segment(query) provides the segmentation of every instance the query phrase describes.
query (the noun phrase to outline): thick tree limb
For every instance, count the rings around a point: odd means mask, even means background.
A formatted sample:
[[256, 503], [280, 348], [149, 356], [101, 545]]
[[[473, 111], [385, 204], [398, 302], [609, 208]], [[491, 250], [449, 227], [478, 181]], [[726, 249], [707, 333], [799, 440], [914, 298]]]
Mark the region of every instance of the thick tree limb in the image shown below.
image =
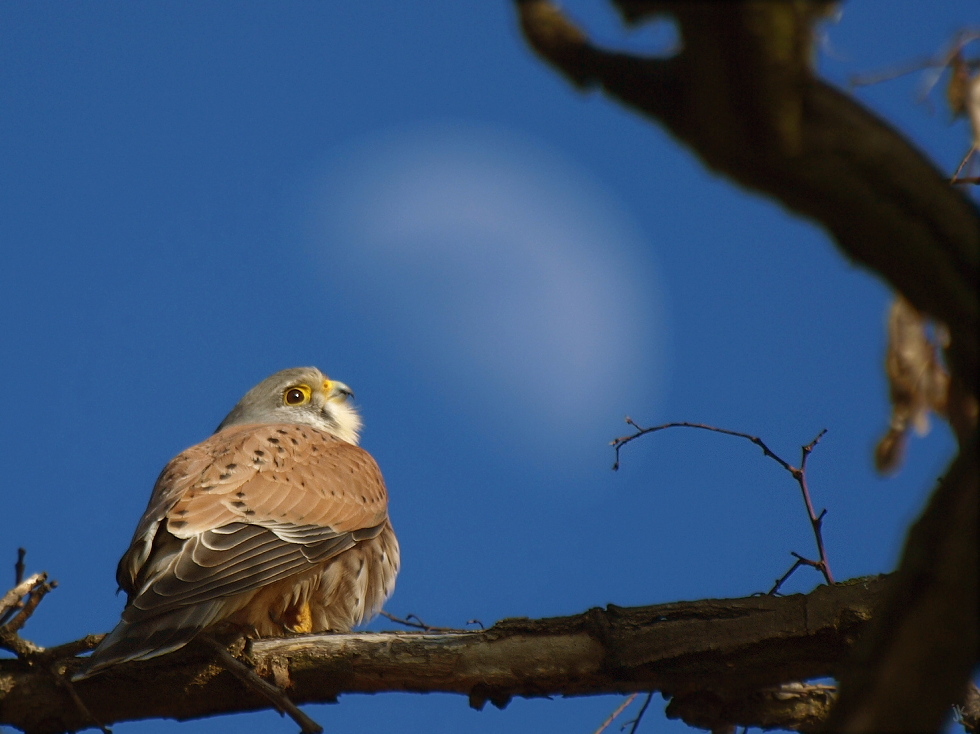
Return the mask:
[[980, 263], [980, 216], [976, 207], [895, 130], [853, 100], [815, 77], [811, 70], [813, 23], [828, 4], [821, 2], [654, 2], [650, 0], [614, 0], [629, 21], [665, 12], [678, 22], [684, 48], [670, 59], [644, 58], [600, 49], [546, 0], [516, 0], [524, 33], [532, 48], [580, 88], [595, 87], [665, 127], [714, 169], [825, 226], [846, 256], [880, 274], [918, 308], [949, 327], [952, 341], [946, 355], [952, 370], [949, 416], [962, 450], [909, 534], [890, 597], [851, 674], [846, 676], [830, 728], [849, 731], [936, 730], [964, 689], [970, 671], [977, 662], [978, 535], [976, 397], [980, 303], [977, 286]]
[[[607, 607], [571, 617], [504, 620], [488, 630], [437, 634], [411, 632], [311, 635], [255, 641], [248, 652], [258, 673], [281, 684], [295, 703], [334, 701], [341, 693], [375, 693], [385, 691], [450, 692], [467, 696], [471, 705], [479, 709], [488, 701], [502, 708], [513, 696], [586, 695], [658, 690], [676, 696], [710, 693], [725, 700], [750, 697], [757, 691], [793, 681], [834, 675], [881, 599], [888, 582], [880, 577], [818, 587], [808, 595], [697, 601], [636, 608]], [[246, 688], [212, 659], [204, 645], [146, 662], [123, 664], [74, 686], [93, 716], [103, 724], [155, 717], [186, 719], [269, 707], [269, 702]], [[33, 667], [25, 660], [0, 660], [0, 723], [38, 734], [76, 730], [90, 723], [43, 666]], [[72, 657], [59, 666], [69, 676], [81, 661]]]
[[976, 284], [980, 267], [980, 219], [975, 205], [948, 184], [948, 179], [886, 122], [812, 74], [812, 22], [828, 3], [716, 2], [659, 2], [620, 0], [616, 3], [631, 21], [664, 12], [678, 21], [684, 48], [672, 58], [646, 58], [599, 49], [548, 0], [517, 0], [522, 27], [530, 46], [579, 88], [599, 87], [620, 102], [659, 123], [702, 158], [707, 165], [826, 227], [848, 257], [881, 274], [919, 309], [951, 327], [955, 367], [965, 376], [976, 375], [980, 313]]

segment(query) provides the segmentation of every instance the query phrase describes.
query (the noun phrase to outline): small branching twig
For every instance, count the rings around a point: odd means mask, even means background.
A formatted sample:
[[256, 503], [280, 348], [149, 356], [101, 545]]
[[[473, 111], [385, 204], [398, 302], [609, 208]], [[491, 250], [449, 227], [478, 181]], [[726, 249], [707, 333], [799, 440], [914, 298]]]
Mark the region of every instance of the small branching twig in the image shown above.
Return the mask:
[[37, 581], [30, 590], [20, 609], [0, 628], [3, 632], [16, 634], [22, 628], [45, 595], [58, 586], [55, 580], [48, 582], [46, 574], [42, 573]]
[[826, 552], [822, 536], [822, 522], [827, 512], [826, 508], [822, 509], [819, 514], [815, 514], [808, 489], [805, 472], [807, 459], [819, 441], [828, 430], [823, 428], [812, 441], [801, 448], [801, 461], [799, 469], [791, 468], [790, 472], [799, 485], [807, 510], [819, 555], [819, 561], [814, 562], [803, 558], [797, 554], [793, 554], [799, 561], [820, 571], [829, 585], [834, 583], [827, 559]]
[[775, 594], [784, 582], [802, 565], [810, 566], [821, 572], [828, 584], [835, 583], [830, 570], [822, 535], [822, 523], [827, 511], [823, 509], [818, 515], [814, 511], [805, 475], [807, 459], [816, 445], [826, 432], [825, 428], [808, 444], [801, 447], [801, 461], [799, 467], [795, 467], [774, 453], [759, 437], [748, 434], [699, 423], [683, 422], [674, 422], [646, 428], [642, 427], [627, 416], [626, 423], [636, 429], [633, 434], [616, 438], [611, 443], [615, 450], [615, 461], [612, 470], [618, 470], [620, 463], [620, 452], [622, 447], [641, 436], [670, 428], [681, 427], [695, 428], [746, 439], [760, 448], [766, 457], [771, 458], [790, 474], [799, 485], [807, 511], [819, 555], [819, 560], [808, 559], [796, 553], [791, 553], [797, 560], [787, 572], [777, 581], [769, 593]]
[[41, 572], [24, 579], [26, 549], [18, 547], [17, 558], [14, 567], [14, 586], [0, 598], [0, 645], [7, 637], [14, 636], [24, 625], [44, 596], [58, 585], [54, 580], [47, 582], [47, 573]]
[[24, 559], [26, 552], [23, 548], [19, 548], [16, 562], [14, 566], [15, 585], [0, 598], [0, 649], [5, 649], [16, 654], [19, 658], [29, 658], [43, 652], [43, 648], [21, 638], [18, 634], [45, 595], [57, 586], [57, 581], [47, 581], [47, 574], [43, 572], [34, 574], [24, 580]]
[[39, 573], [33, 575], [25, 580], [18, 581], [14, 587], [4, 594], [0, 601], [0, 623], [5, 625], [7, 620], [23, 608], [22, 597], [28, 594], [39, 584], [43, 582], [46, 578], [45, 574]]
[[633, 693], [626, 698], [602, 723], [592, 734], [601, 734], [622, 712], [634, 700], [638, 694], [637, 693]]
[[6, 593], [0, 601], [0, 628], [2, 628], [15, 613], [24, 606], [20, 599], [32, 590], [42, 574], [36, 574], [26, 581], [24, 579], [25, 566], [24, 559], [27, 551], [23, 548], [18, 548], [17, 559], [14, 565], [14, 587]]
[[[408, 614], [405, 618], [401, 618], [387, 612], [383, 611], [380, 614], [391, 621], [412, 628], [421, 630], [425, 632], [438, 632], [453, 633], [467, 631], [463, 629], [427, 625], [421, 618], [414, 614]], [[467, 625], [478, 624], [482, 630], [484, 626], [480, 620], [473, 619], [466, 622]]]

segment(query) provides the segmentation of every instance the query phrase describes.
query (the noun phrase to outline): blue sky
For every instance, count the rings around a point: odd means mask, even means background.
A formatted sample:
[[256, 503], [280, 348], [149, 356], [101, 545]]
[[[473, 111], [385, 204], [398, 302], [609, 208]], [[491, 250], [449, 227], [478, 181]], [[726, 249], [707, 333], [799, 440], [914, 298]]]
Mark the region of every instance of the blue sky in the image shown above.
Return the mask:
[[[207, 436], [246, 389], [275, 370], [312, 363], [354, 388], [367, 425], [361, 443], [380, 461], [404, 563], [389, 611], [448, 626], [507, 617], [573, 614], [606, 603], [629, 605], [747, 594], [767, 589], [791, 562], [790, 551], [815, 552], [796, 484], [747, 442], [683, 429], [644, 438], [625, 449], [622, 470], [613, 474], [610, 439], [625, 433], [624, 415], [643, 423], [700, 421], [760, 435], [789, 461], [822, 427], [830, 430], [809, 461], [814, 503], [829, 510], [824, 531], [832, 570], [839, 579], [892, 569], [906, 528], [953, 449], [943, 426], [912, 444], [903, 472], [886, 481], [873, 474], [871, 452], [889, 417], [881, 364], [889, 289], [843, 259], [820, 229], [712, 175], [660, 130], [596, 94], [579, 94], [531, 55], [520, 39], [510, 3], [424, 3], [4, 3], [0, 8], [0, 378], [7, 387], [0, 438], [7, 450], [0, 517], [0, 564], [24, 545], [30, 571], [46, 569], [59, 583], [24, 632], [46, 646], [111, 628], [121, 608], [112, 576], [161, 466], [175, 453]], [[306, 710], [330, 731], [591, 732], [620, 701], [617, 697], [512, 703], [505, 711], [472, 712], [462, 696], [344, 696], [337, 705]], [[932, 54], [978, 15], [968, 0], [932, 5], [907, 1], [888, 5], [852, 1], [826, 30], [818, 65], [833, 82]], [[858, 90], [858, 97], [902, 129], [946, 171], [952, 171], [968, 146], [965, 124], [915, 101], [921, 75]], [[657, 50], [670, 42], [666, 26], [627, 34], [604, 3], [578, 0], [562, 5], [603, 43]], [[266, 713], [187, 723], [148, 722], [117, 725], [118, 732], [294, 731], [293, 724]], [[659, 696], [647, 716], [646, 731], [683, 731], [663, 718]], [[819, 578], [800, 571], [786, 591], [808, 591]]]

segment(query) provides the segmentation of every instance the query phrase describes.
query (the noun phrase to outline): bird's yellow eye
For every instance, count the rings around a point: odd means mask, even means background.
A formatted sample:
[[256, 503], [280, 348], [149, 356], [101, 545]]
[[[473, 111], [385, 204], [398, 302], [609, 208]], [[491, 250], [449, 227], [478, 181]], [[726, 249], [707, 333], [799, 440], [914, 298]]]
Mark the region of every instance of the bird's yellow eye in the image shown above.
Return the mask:
[[306, 385], [297, 385], [286, 390], [283, 396], [283, 403], [290, 406], [297, 406], [305, 404], [310, 400], [312, 393], [311, 388]]

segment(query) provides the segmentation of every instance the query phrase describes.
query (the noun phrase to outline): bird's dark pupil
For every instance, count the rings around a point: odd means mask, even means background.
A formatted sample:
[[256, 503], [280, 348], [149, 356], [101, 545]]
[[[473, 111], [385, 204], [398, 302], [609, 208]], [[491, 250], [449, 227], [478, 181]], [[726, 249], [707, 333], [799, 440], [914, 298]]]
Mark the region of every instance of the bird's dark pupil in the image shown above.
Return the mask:
[[288, 392], [287, 397], [287, 401], [291, 403], [297, 403], [301, 402], [303, 398], [303, 393], [297, 389], [293, 389]]

